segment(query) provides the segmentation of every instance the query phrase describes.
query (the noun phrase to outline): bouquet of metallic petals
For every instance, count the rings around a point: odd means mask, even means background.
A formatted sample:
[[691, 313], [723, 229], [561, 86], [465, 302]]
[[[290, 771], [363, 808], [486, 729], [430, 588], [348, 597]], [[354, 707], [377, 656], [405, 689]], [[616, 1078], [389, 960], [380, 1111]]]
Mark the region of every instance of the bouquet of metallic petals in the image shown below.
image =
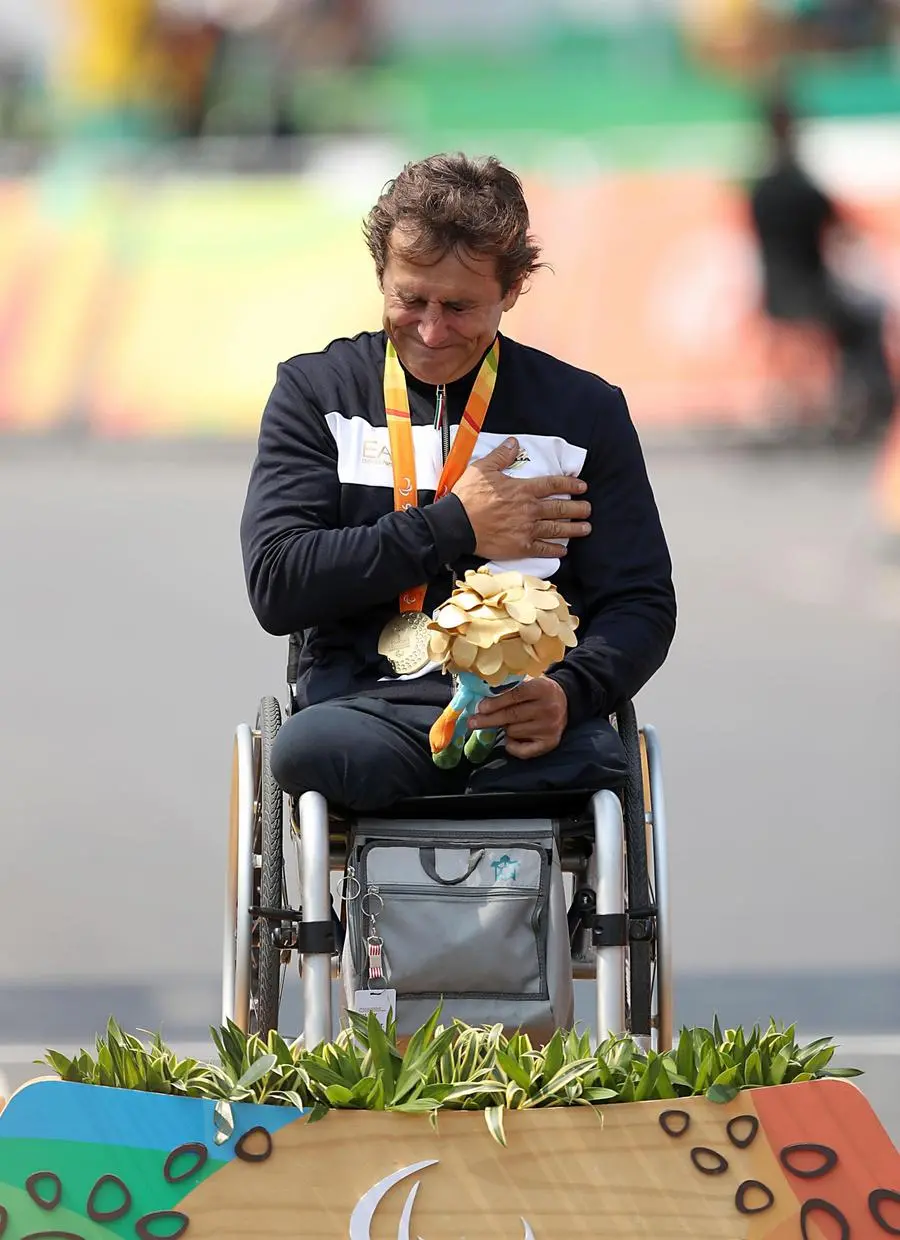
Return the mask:
[[471, 671], [495, 688], [513, 677], [538, 676], [564, 657], [566, 648], [575, 648], [578, 621], [554, 586], [548, 581], [513, 571], [494, 574], [487, 568], [468, 571], [446, 603], [438, 609], [429, 625], [429, 655], [447, 671], [455, 673]]
[[513, 571], [497, 573], [485, 567], [467, 572], [446, 603], [437, 609], [429, 626], [429, 657], [458, 680], [458, 689], [452, 701], [431, 730], [430, 741], [434, 761], [443, 768], [457, 765], [463, 752], [474, 763], [483, 761], [495, 743], [496, 732], [475, 731], [467, 737], [466, 723], [478, 704], [494, 688], [513, 686], [527, 677], [539, 677], [576, 645], [577, 618], [570, 613], [567, 603], [549, 581]]

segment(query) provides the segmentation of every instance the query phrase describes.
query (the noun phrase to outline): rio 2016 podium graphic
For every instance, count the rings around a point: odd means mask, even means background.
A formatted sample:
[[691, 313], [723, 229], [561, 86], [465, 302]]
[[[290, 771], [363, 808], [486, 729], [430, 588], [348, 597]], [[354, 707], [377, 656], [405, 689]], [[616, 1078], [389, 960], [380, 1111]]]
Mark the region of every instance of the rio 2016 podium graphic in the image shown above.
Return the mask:
[[558, 1240], [581, 1237], [692, 1237], [696, 1240], [875, 1240], [900, 1234], [900, 1156], [861, 1092], [847, 1081], [822, 1080], [744, 1091], [726, 1105], [701, 1098], [507, 1113], [505, 1147], [493, 1139], [479, 1113], [441, 1112], [435, 1127], [425, 1117], [336, 1110], [317, 1123], [292, 1108], [241, 1103], [233, 1106], [234, 1129], [225, 1143], [216, 1144], [215, 1102], [48, 1080], [35, 1081], [14, 1095], [0, 1116], [0, 1233], [4, 1240], [100, 1240], [114, 1236], [142, 1240], [248, 1240], [252, 1237], [369, 1240]]

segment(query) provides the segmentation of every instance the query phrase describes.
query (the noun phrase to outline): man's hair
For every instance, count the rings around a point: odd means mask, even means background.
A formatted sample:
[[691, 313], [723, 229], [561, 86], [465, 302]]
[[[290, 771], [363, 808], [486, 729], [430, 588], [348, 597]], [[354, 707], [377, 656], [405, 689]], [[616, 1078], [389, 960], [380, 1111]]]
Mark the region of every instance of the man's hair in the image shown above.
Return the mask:
[[495, 259], [498, 282], [505, 294], [519, 279], [529, 276], [542, 265], [538, 260], [540, 250], [529, 230], [529, 213], [519, 177], [493, 157], [471, 159], [461, 154], [437, 154], [416, 163], [408, 163], [394, 180], [389, 181], [362, 226], [380, 283], [386, 266], [392, 232], [398, 225], [408, 232], [402, 248], [405, 257], [424, 264], [438, 261], [451, 251]]

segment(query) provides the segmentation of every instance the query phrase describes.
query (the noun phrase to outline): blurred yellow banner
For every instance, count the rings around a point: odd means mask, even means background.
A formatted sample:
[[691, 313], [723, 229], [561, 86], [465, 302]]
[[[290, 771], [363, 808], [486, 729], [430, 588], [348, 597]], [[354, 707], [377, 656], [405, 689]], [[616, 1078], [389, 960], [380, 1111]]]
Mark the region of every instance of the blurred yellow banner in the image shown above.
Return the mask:
[[334, 337], [380, 325], [379, 298], [360, 230], [360, 213], [342, 207], [327, 195], [287, 181], [246, 183], [171, 183], [158, 186], [99, 186], [65, 228], [42, 214], [36, 186], [7, 186], [0, 201], [5, 226], [0, 241], [0, 403], [0, 421], [35, 430], [77, 416], [101, 432], [156, 434], [247, 434], [255, 429], [279, 360], [299, 352], [320, 349]]
[[[100, 183], [89, 188], [65, 214], [49, 208], [47, 188], [36, 182], [0, 184], [0, 424], [35, 431], [78, 418], [99, 433], [122, 435], [254, 435], [279, 360], [380, 325], [380, 298], [360, 228], [362, 213], [358, 192], [301, 180], [162, 180], [154, 184]], [[658, 174], [604, 179], [571, 187], [537, 181], [527, 185], [534, 226], [554, 271], [543, 271], [503, 324], [507, 333], [599, 373], [623, 387], [639, 424], [750, 418], [763, 411], [767, 339], [758, 314], [759, 275], [740, 192], [704, 176]], [[882, 199], [866, 205], [882, 249], [883, 271], [900, 271], [900, 202]]]
[[81, 106], [106, 108], [132, 101], [139, 93], [137, 80], [145, 50], [154, 7], [153, 0], [66, 0], [64, 28], [68, 33], [57, 68], [59, 84], [67, 101]]

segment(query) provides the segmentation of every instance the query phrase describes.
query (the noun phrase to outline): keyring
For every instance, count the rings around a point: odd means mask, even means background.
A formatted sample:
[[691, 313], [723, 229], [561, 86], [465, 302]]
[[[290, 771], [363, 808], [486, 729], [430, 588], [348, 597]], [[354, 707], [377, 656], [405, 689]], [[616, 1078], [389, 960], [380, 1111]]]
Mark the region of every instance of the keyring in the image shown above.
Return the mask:
[[358, 880], [352, 872], [342, 877], [338, 885], [338, 898], [346, 902], [351, 902], [357, 899], [361, 890], [361, 886]]
[[[384, 901], [379, 892], [370, 888], [362, 898], [360, 908], [363, 915], [367, 917], [376, 917], [384, 910]], [[379, 900], [379, 906], [377, 910], [373, 910], [371, 907], [367, 907], [367, 902], [374, 897]]]

